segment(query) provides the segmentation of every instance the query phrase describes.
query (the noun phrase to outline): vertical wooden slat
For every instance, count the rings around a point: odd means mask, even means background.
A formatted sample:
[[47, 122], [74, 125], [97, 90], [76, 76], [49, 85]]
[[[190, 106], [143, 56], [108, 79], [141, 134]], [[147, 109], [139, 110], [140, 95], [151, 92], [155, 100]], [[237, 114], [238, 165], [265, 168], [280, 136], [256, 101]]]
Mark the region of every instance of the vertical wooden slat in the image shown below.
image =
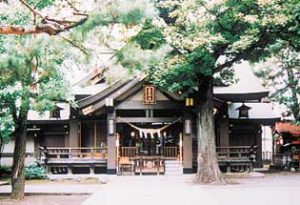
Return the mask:
[[95, 120], [94, 122], [94, 148], [98, 147], [97, 146], [96, 144], [97, 142], [97, 124]]
[[78, 124], [78, 128], [79, 142], [79, 147], [81, 147], [82, 143], [82, 137], [81, 126], [81, 122], [79, 122]]

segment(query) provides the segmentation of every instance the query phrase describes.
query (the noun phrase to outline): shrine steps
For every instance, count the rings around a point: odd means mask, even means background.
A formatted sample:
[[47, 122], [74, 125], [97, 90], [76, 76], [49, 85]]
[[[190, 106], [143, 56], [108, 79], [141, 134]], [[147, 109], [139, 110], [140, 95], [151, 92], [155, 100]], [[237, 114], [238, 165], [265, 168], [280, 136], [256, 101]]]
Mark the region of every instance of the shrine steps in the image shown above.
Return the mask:
[[170, 175], [174, 176], [178, 175], [182, 175], [183, 173], [183, 168], [179, 160], [166, 160], [165, 163], [165, 175], [169, 176]]

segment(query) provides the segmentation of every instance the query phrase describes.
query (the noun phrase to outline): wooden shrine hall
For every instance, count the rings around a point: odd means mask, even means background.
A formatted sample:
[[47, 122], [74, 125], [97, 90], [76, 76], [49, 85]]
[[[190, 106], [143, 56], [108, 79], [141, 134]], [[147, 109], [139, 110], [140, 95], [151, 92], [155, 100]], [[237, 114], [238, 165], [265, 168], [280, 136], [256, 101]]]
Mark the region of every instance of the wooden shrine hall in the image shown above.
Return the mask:
[[[95, 89], [93, 93], [83, 92], [75, 94], [78, 105], [76, 109], [68, 107], [58, 106], [56, 112], [50, 112], [47, 119], [37, 119], [31, 116], [28, 134], [34, 136], [36, 150], [35, 153], [41, 164], [45, 166], [50, 174], [75, 174], [90, 173], [95, 174], [99, 173], [118, 174], [170, 174], [195, 173], [197, 166], [197, 151], [196, 122], [194, 110], [195, 103], [193, 96], [185, 98], [175, 93], [171, 93], [157, 88], [141, 77], [125, 80], [119, 80], [109, 85], [105, 84], [105, 80], [94, 72], [83, 80]], [[280, 118], [273, 113], [269, 103], [263, 103], [262, 99], [268, 95], [267, 91], [262, 88], [251, 91], [244, 87], [236, 89], [239, 85], [232, 87], [215, 87], [214, 92], [214, 107], [216, 142], [219, 164], [222, 171], [246, 171], [256, 167], [262, 166], [262, 134], [261, 125], [267, 125], [272, 126]]]

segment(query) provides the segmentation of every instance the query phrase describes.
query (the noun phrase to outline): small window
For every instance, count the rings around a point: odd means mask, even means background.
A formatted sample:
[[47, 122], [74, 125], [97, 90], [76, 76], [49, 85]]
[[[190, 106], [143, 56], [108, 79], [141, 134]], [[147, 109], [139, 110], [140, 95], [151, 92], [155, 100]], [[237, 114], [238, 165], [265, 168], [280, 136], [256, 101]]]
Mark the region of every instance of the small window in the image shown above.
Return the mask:
[[51, 112], [50, 110], [50, 118], [62, 118], [60, 116], [60, 112], [62, 109], [60, 107], [56, 106], [55, 107]]

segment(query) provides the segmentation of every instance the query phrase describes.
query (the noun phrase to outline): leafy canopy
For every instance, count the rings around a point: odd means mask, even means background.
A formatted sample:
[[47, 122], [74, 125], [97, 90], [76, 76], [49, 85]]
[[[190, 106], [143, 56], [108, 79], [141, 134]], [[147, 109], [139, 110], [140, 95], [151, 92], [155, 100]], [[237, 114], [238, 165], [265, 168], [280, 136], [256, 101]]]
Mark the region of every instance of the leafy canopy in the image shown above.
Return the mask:
[[[159, 15], [152, 19], [152, 30], [158, 31], [154, 34], [144, 35], [149, 30], [149, 24], [145, 23], [141, 30], [128, 44], [121, 52], [124, 53], [118, 55], [120, 62], [127, 67], [135, 67], [148, 73], [150, 80], [159, 85], [172, 91], [182, 91], [186, 93], [190, 93], [192, 86], [198, 86], [204, 77], [210, 77], [219, 72], [219, 79], [231, 80], [232, 70], [229, 69], [233, 64], [243, 60], [247, 60], [256, 62], [262, 60], [271, 56], [274, 51], [270, 47], [275, 44], [280, 40], [288, 42], [297, 50], [299, 50], [299, 12], [300, 5], [299, 1], [293, 0], [284, 1], [274, 0], [247, 0], [243, 1], [235, 0], [210, 1], [198, 0], [194, 0], [174, 1], [167, 0], [159, 1], [155, 5]], [[154, 61], [148, 61], [152, 57], [145, 58], [141, 58], [135, 63], [131, 60], [132, 56], [126, 54], [147, 53], [157, 57], [158, 46], [162, 47], [168, 45], [170, 49]], [[148, 42], [152, 42], [154, 37], [157, 46], [153, 47], [145, 46]]]

